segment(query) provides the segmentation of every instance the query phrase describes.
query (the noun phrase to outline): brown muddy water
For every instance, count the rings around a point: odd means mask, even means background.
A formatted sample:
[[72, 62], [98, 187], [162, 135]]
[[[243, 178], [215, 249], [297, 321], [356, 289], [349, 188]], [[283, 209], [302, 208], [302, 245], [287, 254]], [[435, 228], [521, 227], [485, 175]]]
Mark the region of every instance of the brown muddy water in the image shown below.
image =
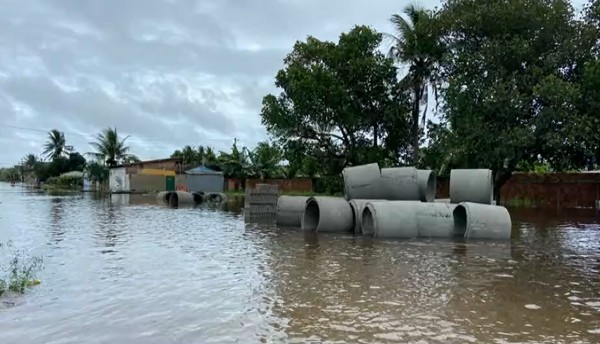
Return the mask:
[[39, 274], [42, 284], [21, 295], [4, 296], [0, 310], [0, 337], [2, 343], [144, 343], [558, 343], [600, 343], [600, 228], [594, 212], [511, 211], [514, 223], [513, 242], [391, 241], [373, 240], [344, 235], [318, 235], [245, 223], [239, 211], [207, 208], [175, 209], [160, 208], [152, 199], [124, 195], [102, 198], [87, 195], [48, 196], [0, 183], [0, 242], [12, 240], [15, 246], [44, 259], [44, 268]]

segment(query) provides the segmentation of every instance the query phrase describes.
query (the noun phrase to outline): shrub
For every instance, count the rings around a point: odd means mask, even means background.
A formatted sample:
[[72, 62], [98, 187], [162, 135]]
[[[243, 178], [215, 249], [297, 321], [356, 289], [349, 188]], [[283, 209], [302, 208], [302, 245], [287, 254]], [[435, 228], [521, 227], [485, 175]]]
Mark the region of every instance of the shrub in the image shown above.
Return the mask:
[[0, 248], [5, 248], [9, 251], [2, 255], [12, 257], [8, 266], [0, 266], [0, 296], [8, 291], [19, 293], [24, 293], [26, 288], [41, 283], [36, 278], [36, 274], [42, 267], [42, 259], [38, 257], [29, 257], [21, 251], [13, 251], [11, 241], [6, 244], [0, 244]]

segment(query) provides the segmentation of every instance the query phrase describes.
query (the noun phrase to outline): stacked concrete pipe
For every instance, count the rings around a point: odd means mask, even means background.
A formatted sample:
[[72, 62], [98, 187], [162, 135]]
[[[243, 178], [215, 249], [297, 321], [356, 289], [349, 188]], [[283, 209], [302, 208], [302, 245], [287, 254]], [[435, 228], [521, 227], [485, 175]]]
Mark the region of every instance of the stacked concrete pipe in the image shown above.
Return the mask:
[[454, 232], [454, 226], [453, 211], [456, 205], [441, 203], [426, 203], [418, 201], [389, 201], [387, 202], [367, 202], [362, 215], [362, 230], [365, 235], [369, 235], [378, 238], [414, 238], [418, 237], [439, 238], [449, 238], [453, 236]]
[[344, 183], [344, 192], [347, 200], [358, 199], [376, 199], [381, 198], [381, 172], [378, 164], [376, 163], [369, 164], [343, 168], [345, 169], [342, 172]]
[[416, 168], [412, 167], [396, 167], [392, 168], [385, 168], [381, 169], [381, 182], [382, 198], [389, 200], [419, 200], [421, 199], [417, 175], [418, 173]]
[[506, 208], [501, 206], [482, 204], [468, 202], [464, 202], [457, 205], [453, 212], [454, 226], [454, 230], [455, 236], [461, 236], [467, 239], [479, 239], [508, 240], [511, 236], [512, 226], [510, 214]]
[[493, 175], [491, 170], [485, 169], [451, 169], [449, 190], [451, 203], [471, 202], [485, 204], [492, 204], [494, 195], [493, 192]]
[[289, 227], [301, 227], [302, 217], [309, 197], [299, 196], [280, 196], [278, 199], [277, 206], [276, 223], [278, 226]]
[[435, 200], [437, 189], [437, 178], [435, 172], [431, 170], [417, 170], [417, 181], [419, 189], [420, 200], [423, 202], [434, 202]]
[[321, 232], [349, 232], [353, 229], [354, 219], [351, 206], [345, 199], [338, 197], [310, 197], [306, 202], [305, 210], [302, 217], [301, 226], [302, 230]]

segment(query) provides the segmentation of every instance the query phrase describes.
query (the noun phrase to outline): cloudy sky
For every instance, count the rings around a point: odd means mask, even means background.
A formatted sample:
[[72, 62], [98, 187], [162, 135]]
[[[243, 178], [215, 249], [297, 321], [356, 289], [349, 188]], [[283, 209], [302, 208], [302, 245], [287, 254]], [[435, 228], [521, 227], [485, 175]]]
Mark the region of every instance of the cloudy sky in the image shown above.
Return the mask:
[[[0, 166], [11, 166], [27, 153], [41, 154], [48, 130], [55, 128], [65, 132], [67, 142], [80, 152], [90, 152], [89, 143], [102, 128], [110, 126], [131, 137], [129, 143], [133, 153], [144, 159], [167, 158], [175, 149], [187, 145], [208, 145], [220, 150], [228, 150], [235, 138], [248, 147], [267, 137], [259, 116], [262, 96], [274, 91], [274, 76], [296, 40], [304, 40], [309, 34], [322, 39], [336, 40], [339, 34], [357, 24], [367, 24], [380, 31], [392, 32], [388, 20], [391, 14], [400, 12], [409, 0], [171, 0], [27, 0], [1, 0], [0, 6]], [[415, 3], [428, 7], [437, 6], [438, 0], [422, 0]]]

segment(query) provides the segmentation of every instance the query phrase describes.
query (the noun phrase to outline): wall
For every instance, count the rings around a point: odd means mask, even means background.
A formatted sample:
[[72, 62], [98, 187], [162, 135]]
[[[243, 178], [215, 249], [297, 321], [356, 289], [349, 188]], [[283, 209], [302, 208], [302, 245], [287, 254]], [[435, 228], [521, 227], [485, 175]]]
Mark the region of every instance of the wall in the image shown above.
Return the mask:
[[[544, 174], [526, 173], [515, 173], [501, 189], [501, 204], [508, 206], [519, 206], [551, 208], [595, 207], [595, 200], [600, 200], [600, 173], [548, 173]], [[449, 178], [439, 177], [437, 181], [437, 193], [436, 198], [449, 198]]]
[[209, 192], [223, 192], [224, 186], [224, 176], [221, 174], [188, 174], [186, 182], [188, 189], [192, 192], [196, 191]]
[[536, 207], [557, 208], [595, 207], [595, 200], [600, 199], [599, 195], [600, 191], [600, 173], [558, 173], [536, 174], [515, 173], [501, 189], [501, 200], [502, 204], [519, 206], [520, 205]]
[[313, 192], [313, 184], [311, 178], [295, 178], [291, 179], [246, 179], [246, 188], [255, 188], [256, 184], [265, 184], [278, 185], [280, 191], [285, 192]]
[[166, 176], [154, 175], [134, 174], [129, 175], [130, 185], [130, 190], [133, 192], [145, 192], [166, 191]]
[[129, 177], [126, 173], [126, 167], [121, 167], [119, 168], [113, 168], [109, 170], [109, 190], [112, 192], [126, 192], [130, 190], [129, 185]]
[[136, 173], [143, 169], [148, 169], [163, 170], [176, 171], [177, 173], [181, 173], [182, 167], [181, 162], [175, 159], [162, 159], [164, 160], [149, 161], [128, 165], [126, 167], [127, 173], [132, 174]]

